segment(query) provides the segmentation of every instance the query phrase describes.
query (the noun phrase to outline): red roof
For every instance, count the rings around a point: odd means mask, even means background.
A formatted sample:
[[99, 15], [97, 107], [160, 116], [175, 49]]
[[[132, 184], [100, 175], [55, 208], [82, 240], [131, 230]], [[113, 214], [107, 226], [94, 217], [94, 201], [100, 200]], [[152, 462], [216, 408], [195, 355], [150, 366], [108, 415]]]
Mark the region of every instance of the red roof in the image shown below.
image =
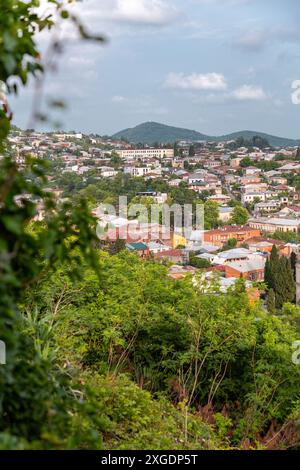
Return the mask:
[[154, 254], [155, 257], [179, 257], [183, 255], [183, 251], [182, 250], [174, 249], [170, 249], [172, 250], [167, 250]]

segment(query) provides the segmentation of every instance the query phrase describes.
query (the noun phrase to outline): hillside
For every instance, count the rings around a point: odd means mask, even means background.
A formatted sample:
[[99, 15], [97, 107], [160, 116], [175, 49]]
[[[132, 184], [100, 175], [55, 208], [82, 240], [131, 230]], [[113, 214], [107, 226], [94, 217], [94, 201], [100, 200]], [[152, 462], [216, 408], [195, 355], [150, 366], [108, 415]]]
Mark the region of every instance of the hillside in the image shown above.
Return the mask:
[[193, 141], [210, 139], [212, 138], [194, 130], [190, 130], [182, 128], [174, 127], [154, 122], [145, 122], [133, 128], [128, 128], [117, 133], [112, 136], [114, 138], [126, 138], [129, 142], [151, 144], [155, 142], [164, 143], [173, 142], [181, 140], [189, 140]]
[[152, 144], [156, 142], [161, 143], [171, 143], [182, 140], [192, 141], [207, 140], [213, 141], [234, 140], [239, 137], [243, 137], [247, 139], [257, 136], [267, 139], [272, 146], [295, 146], [300, 145], [300, 139], [295, 140], [271, 135], [256, 131], [250, 131], [246, 130], [220, 136], [208, 136], [197, 131], [170, 126], [154, 122], [146, 122], [135, 127], [126, 129], [116, 133], [112, 137], [117, 139], [124, 138], [129, 141], [135, 143]]

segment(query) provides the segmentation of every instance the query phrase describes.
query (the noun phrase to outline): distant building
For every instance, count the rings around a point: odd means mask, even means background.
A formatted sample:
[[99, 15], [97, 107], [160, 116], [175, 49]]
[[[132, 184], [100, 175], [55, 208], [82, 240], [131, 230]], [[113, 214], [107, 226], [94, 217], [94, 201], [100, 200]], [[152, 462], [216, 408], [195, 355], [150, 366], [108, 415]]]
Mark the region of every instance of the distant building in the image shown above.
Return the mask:
[[273, 233], [276, 231], [285, 232], [291, 232], [298, 233], [300, 224], [300, 219], [296, 219], [272, 218], [265, 218], [261, 217], [256, 219], [251, 219], [247, 222], [251, 228], [266, 232]]
[[266, 193], [254, 192], [252, 193], [243, 193], [241, 196], [241, 201], [243, 205], [247, 204], [251, 204], [256, 201], [258, 200], [261, 201], [265, 201], [266, 199]]
[[222, 206], [220, 207], [219, 208], [219, 220], [226, 223], [227, 222], [229, 221], [232, 215], [234, 208], [229, 206]]
[[143, 149], [123, 149], [117, 150], [117, 152], [121, 158], [126, 159], [124, 160], [135, 159], [142, 159], [159, 158], [157, 159], [164, 158], [174, 158], [174, 149], [154, 148], [145, 148]]
[[149, 257], [150, 253], [150, 251], [148, 247], [145, 243], [141, 242], [132, 242], [134, 243], [130, 243], [126, 244], [126, 247], [128, 250], [137, 254], [142, 258], [146, 258]]
[[204, 242], [210, 244], [220, 246], [220, 247], [227, 243], [231, 239], [237, 239], [238, 245], [242, 244], [246, 240], [250, 238], [260, 236], [261, 234], [260, 230], [253, 228], [248, 225], [242, 226], [236, 226], [233, 225], [229, 226], [225, 226], [218, 229], [215, 229], [204, 232]]
[[225, 276], [229, 278], [233, 277], [238, 278], [242, 277], [243, 279], [251, 281], [264, 281], [264, 271], [266, 259], [261, 256], [257, 256], [255, 259], [247, 260], [236, 261], [231, 263], [229, 263], [224, 266], [225, 272]]

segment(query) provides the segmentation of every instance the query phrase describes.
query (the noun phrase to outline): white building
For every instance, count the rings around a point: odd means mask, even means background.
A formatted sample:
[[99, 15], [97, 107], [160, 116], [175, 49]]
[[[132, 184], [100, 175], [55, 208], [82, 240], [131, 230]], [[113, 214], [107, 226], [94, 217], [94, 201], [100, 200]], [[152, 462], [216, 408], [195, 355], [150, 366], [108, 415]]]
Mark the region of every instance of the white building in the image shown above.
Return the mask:
[[241, 200], [242, 204], [252, 203], [257, 200], [263, 201], [263, 203], [266, 199], [266, 197], [265, 193], [261, 193], [255, 192], [253, 193], [243, 193], [241, 196]]
[[121, 158], [126, 159], [124, 160], [139, 159], [148, 159], [155, 158], [159, 159], [164, 158], [174, 158], [174, 149], [149, 148], [145, 148], [143, 149], [125, 149], [117, 150], [117, 152]]

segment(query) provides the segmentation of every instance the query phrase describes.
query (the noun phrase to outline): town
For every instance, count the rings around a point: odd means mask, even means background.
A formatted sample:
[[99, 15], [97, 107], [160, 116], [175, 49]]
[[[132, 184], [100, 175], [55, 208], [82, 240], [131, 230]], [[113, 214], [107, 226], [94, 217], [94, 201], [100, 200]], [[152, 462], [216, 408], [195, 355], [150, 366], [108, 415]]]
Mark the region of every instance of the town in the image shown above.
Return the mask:
[[[53, 193], [57, 200], [80, 193], [90, 197], [92, 213], [106, 229], [102, 237], [102, 247], [119, 247], [125, 248], [141, 257], [169, 263], [169, 276], [175, 279], [200, 272], [205, 280], [212, 279], [217, 272], [223, 292], [235, 283], [236, 279], [243, 278], [249, 287], [264, 282], [266, 262], [274, 245], [280, 255], [286, 257], [298, 254], [300, 245], [300, 149], [296, 147], [273, 147], [264, 139], [256, 137], [248, 141], [242, 138], [232, 141], [217, 142], [201, 141], [192, 142], [182, 141], [172, 144], [136, 145], [125, 140], [78, 133], [42, 133], [14, 128], [9, 140], [19, 165], [24, 166], [28, 154], [49, 161], [50, 167], [47, 191]], [[110, 201], [116, 203], [116, 196], [129, 195], [129, 203], [154, 204], [161, 205], [168, 202], [185, 203], [202, 203], [204, 207], [204, 233], [192, 229], [189, 239], [173, 230], [165, 237], [165, 226], [157, 224], [155, 238], [152, 230], [141, 230], [139, 237], [132, 237], [129, 229], [134, 225], [144, 229], [148, 221], [109, 215], [101, 208], [101, 203]], [[36, 220], [43, 220], [43, 204], [37, 204]], [[119, 236], [121, 229], [124, 236], [120, 243]]]

